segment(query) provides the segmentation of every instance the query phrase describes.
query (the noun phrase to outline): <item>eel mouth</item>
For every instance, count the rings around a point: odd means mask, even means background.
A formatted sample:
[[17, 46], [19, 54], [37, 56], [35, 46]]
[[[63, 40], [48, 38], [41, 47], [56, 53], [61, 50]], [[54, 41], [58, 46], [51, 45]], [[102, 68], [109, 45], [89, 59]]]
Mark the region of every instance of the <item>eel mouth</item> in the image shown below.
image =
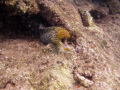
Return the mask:
[[65, 37], [66, 38], [62, 38], [61, 42], [62, 44], [65, 48], [69, 48], [68, 44], [67, 43], [67, 38]]

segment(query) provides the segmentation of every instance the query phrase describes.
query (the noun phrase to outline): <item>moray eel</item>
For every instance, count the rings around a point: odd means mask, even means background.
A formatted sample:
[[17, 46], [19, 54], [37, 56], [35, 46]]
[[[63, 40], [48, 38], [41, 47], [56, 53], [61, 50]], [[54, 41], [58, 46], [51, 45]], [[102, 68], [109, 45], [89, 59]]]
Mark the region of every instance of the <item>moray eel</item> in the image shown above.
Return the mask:
[[61, 27], [47, 27], [49, 28], [45, 28], [41, 30], [40, 31], [40, 41], [44, 44], [55, 43], [53, 44], [61, 45], [65, 50], [69, 50], [70, 49], [66, 46], [68, 46], [67, 43], [67, 39], [71, 37], [68, 31], [65, 29]]

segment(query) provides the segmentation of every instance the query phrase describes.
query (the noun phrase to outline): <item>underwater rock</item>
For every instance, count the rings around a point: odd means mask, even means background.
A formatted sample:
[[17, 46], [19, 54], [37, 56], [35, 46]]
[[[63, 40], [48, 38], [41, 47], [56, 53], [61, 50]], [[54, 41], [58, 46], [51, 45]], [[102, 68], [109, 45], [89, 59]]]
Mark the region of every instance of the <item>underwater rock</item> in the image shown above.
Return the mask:
[[[12, 11], [14, 11], [13, 15], [15, 12], [17, 16], [18, 15], [22, 17], [28, 15], [37, 15], [45, 19], [47, 23], [48, 22], [51, 26], [60, 26], [68, 30], [72, 36], [71, 38], [75, 38], [81, 35], [80, 30], [83, 29], [83, 26], [80, 15], [79, 15], [78, 11], [72, 4], [65, 0], [31, 0], [33, 1], [29, 0], [6, 0], [8, 1], [4, 1], [2, 4], [6, 5], [4, 6], [12, 7]], [[34, 26], [29, 23], [30, 25], [28, 26]], [[21, 22], [25, 24], [27, 23], [23, 22]], [[26, 22], [28, 21], [26, 20], [25, 20]], [[38, 25], [37, 27], [39, 28]], [[34, 24], [33, 22], [32, 24]], [[75, 42], [75, 39], [74, 40]]]
[[94, 9], [90, 11], [90, 12], [94, 19], [101, 19], [105, 17], [109, 14], [109, 9], [106, 7], [98, 7]]
[[109, 7], [111, 14], [115, 14], [120, 13], [120, 1], [118, 0], [107, 0], [107, 3]]
[[92, 18], [89, 12], [90, 11], [84, 10], [80, 10], [80, 12], [82, 19], [83, 25], [87, 27], [94, 25], [93, 16]]
[[17, 11], [14, 12], [20, 12], [32, 14], [37, 14], [39, 11], [37, 4], [35, 0], [5, 0], [4, 2], [6, 3], [4, 4], [10, 7], [15, 7], [13, 8]]
[[[39, 76], [39, 79], [34, 77], [31, 77], [30, 81], [29, 81], [31, 84], [35, 89], [36, 90], [73, 90], [71, 89], [73, 85], [72, 85], [74, 81], [70, 70], [68, 66], [67, 67], [67, 63], [63, 62], [58, 63], [60, 64], [56, 64], [48, 68], [48, 70], [44, 70], [41, 74], [41, 76]], [[34, 76], [33, 74], [32, 76]]]
[[54, 26], [61, 26], [65, 28], [69, 31], [70, 31], [70, 34], [72, 34], [76, 36], [79, 36], [80, 35], [80, 31], [82, 28], [83, 27], [80, 16], [77, 10], [72, 4], [64, 0], [58, 1], [60, 0], [54, 0], [56, 1], [50, 0], [48, 0], [42, 1], [39, 0], [37, 1], [40, 12], [43, 17], [46, 18], [49, 23]]
[[80, 84], [87, 88], [93, 85], [94, 83], [94, 82], [86, 78], [85, 77], [78, 74], [76, 74], [76, 78], [77, 78]]

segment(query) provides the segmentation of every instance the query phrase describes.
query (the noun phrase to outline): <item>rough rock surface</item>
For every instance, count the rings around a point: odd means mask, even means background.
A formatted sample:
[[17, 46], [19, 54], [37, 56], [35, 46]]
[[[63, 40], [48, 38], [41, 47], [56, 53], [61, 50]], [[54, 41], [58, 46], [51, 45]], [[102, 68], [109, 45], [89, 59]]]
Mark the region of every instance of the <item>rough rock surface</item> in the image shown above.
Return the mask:
[[111, 13], [114, 14], [120, 13], [120, 4], [119, 0], [106, 0], [109, 7]]
[[30, 1], [32, 0], [7, 0], [9, 1], [5, 1], [5, 3], [8, 7], [9, 6], [13, 8], [14, 7], [16, 13], [21, 12], [23, 13], [34, 14], [40, 13], [41, 16], [46, 19], [49, 24], [53, 26], [61, 26], [69, 30], [72, 35], [73, 33], [73, 36], [79, 36], [80, 34], [80, 28], [81, 30], [83, 26], [81, 20], [80, 16], [76, 8], [70, 3], [65, 0], [38, 0], [34, 1], [36, 0]]
[[[34, 1], [30, 2], [30, 0], [14, 0], [9, 0], [3, 6], [3, 2], [0, 2], [1, 6], [6, 8], [0, 8], [0, 50], [0, 89], [5, 90], [47, 90], [45, 89], [54, 90], [84, 90], [120, 90], [120, 29], [119, 31], [120, 23], [120, 14], [112, 15], [108, 14], [104, 17], [97, 19], [90, 13], [91, 10], [95, 10], [94, 3], [91, 3], [86, 0], [82, 1], [82, 0], [72, 0], [70, 2], [76, 1], [77, 5], [74, 2], [73, 5], [64, 0], [42, 0]], [[68, 43], [71, 51], [63, 51], [58, 54], [54, 51], [54, 47], [44, 45], [40, 42], [38, 38], [32, 37], [34, 33], [28, 34], [27, 25], [31, 26], [33, 30], [36, 28], [33, 24], [35, 24], [35, 26], [39, 26], [39, 23], [46, 23], [47, 21], [51, 25], [59, 25], [65, 27], [70, 31], [72, 36], [77, 35], [74, 32], [75, 28], [81, 35], [77, 37], [77, 39], [70, 40]], [[80, 15], [85, 15], [81, 21], [87, 23], [88, 26], [83, 27], [81, 22]], [[30, 9], [31, 4], [27, 4], [34, 2], [37, 4], [33, 4], [34, 9]], [[104, 12], [97, 9], [103, 15], [109, 11], [105, 10]], [[77, 10], [82, 11], [86, 12], [79, 15]], [[98, 3], [96, 7], [101, 7]], [[18, 6], [18, 10], [16, 12], [16, 6]], [[45, 11], [49, 11], [50, 15]], [[15, 8], [8, 8], [13, 6]], [[41, 17], [45, 17], [42, 20]], [[74, 41], [78, 43], [76, 45]], [[24, 10], [23, 8], [24, 5]]]
[[6, 3], [4, 4], [15, 9], [17, 13], [18, 12], [22, 11], [23, 13], [36, 14], [40, 11], [39, 10], [36, 2], [35, 0], [30, 1], [32, 0], [6, 0], [8, 1], [4, 0], [2, 1], [4, 2], [0, 1], [3, 3]]
[[38, 6], [40, 10], [43, 17], [46, 18], [49, 23], [56, 26], [61, 26], [69, 30], [71, 34], [78, 36], [80, 35], [80, 31], [82, 28], [83, 27], [80, 16], [78, 12], [74, 6], [70, 3], [65, 0], [59, 0], [61, 1], [57, 0], [47, 0], [43, 1], [45, 0], [42, 1], [38, 0]]

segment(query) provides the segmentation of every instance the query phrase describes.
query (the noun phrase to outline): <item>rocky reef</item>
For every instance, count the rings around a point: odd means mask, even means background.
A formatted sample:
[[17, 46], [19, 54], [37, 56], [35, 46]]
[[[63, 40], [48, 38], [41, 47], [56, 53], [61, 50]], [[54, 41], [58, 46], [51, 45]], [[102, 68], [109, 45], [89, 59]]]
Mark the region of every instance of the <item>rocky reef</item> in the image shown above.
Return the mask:
[[[120, 17], [119, 13], [120, 9], [120, 4], [119, 0], [1, 0], [0, 3], [0, 64], [0, 89], [5, 90], [119, 90], [120, 88], [120, 29], [119, 31], [120, 23]], [[45, 45], [40, 41], [40, 37], [39, 33], [41, 28], [53, 27], [51, 26], [62, 27], [69, 31], [71, 36], [67, 42], [69, 46], [69, 51], [66, 51], [59, 47], [60, 51], [58, 53], [52, 44]]]

